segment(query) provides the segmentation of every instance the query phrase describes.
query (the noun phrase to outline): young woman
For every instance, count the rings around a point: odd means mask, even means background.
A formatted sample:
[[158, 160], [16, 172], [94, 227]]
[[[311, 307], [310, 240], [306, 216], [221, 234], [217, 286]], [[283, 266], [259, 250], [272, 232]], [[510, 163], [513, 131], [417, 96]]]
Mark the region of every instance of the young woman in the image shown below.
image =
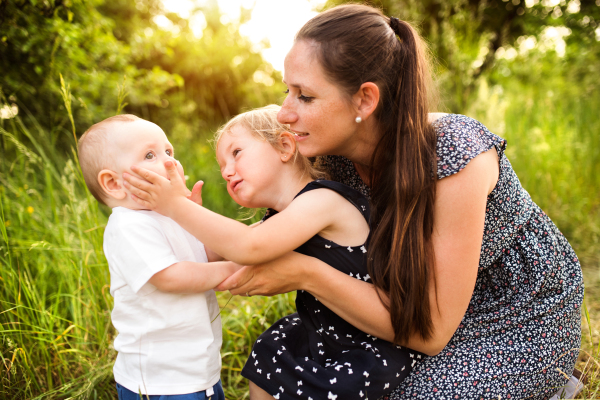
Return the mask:
[[360, 282], [304, 254], [290, 253], [273, 262], [243, 268], [220, 286], [235, 294], [268, 295], [303, 289], [360, 330], [430, 355], [415, 366], [411, 374], [389, 395], [389, 399], [412, 398], [495, 398], [549, 398], [568, 380], [578, 355], [583, 284], [579, 261], [565, 238], [523, 188], [504, 153], [506, 142], [476, 121], [463, 116], [429, 114], [429, 74], [425, 49], [413, 28], [405, 22], [383, 16], [380, 11], [366, 6], [348, 5], [327, 10], [309, 21], [299, 32], [286, 60], [284, 80], [290, 90], [278, 118], [295, 132], [300, 152], [307, 157], [318, 156], [333, 178], [371, 196], [372, 212], [369, 269], [374, 284]]

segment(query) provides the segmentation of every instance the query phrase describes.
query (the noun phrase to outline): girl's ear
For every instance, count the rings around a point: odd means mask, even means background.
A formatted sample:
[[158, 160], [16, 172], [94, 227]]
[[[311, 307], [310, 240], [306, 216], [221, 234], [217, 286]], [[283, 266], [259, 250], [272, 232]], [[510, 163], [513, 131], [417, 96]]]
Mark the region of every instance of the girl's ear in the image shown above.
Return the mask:
[[357, 117], [359, 117], [363, 120], [365, 120], [371, 116], [376, 109], [379, 102], [380, 94], [378, 86], [372, 82], [366, 82], [361, 85], [359, 89], [352, 97], [352, 101], [355, 107], [357, 113]]
[[112, 198], [119, 200], [126, 198], [127, 194], [122, 183], [117, 174], [113, 171], [106, 169], [99, 171], [98, 177], [98, 181], [102, 189], [106, 195]]
[[279, 139], [281, 159], [283, 162], [287, 162], [288, 160], [292, 159], [296, 151], [296, 142], [292, 133], [288, 132], [284, 132], [280, 135], [280, 139]]

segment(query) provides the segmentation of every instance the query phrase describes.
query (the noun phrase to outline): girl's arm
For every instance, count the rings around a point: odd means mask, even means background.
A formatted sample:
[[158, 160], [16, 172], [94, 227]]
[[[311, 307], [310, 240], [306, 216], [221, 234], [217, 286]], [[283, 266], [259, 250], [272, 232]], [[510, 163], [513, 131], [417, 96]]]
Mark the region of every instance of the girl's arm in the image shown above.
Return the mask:
[[[438, 181], [434, 221], [435, 280], [437, 288], [432, 283], [430, 291], [431, 314], [433, 325], [433, 336], [427, 341], [414, 333], [403, 345], [430, 355], [438, 354], [446, 345], [456, 330], [466, 311], [474, 289], [478, 269], [484, 225], [487, 196], [496, 184], [499, 172], [497, 153], [493, 149], [474, 158], [461, 172]], [[245, 267], [219, 285], [218, 290], [230, 289], [233, 294], [265, 294], [270, 295], [299, 289], [308, 291], [341, 317], [363, 331], [389, 341], [393, 341], [394, 335], [389, 313], [381, 302], [374, 286], [351, 277], [316, 259], [298, 254], [288, 254], [278, 260], [262, 265]]]
[[241, 266], [232, 262], [216, 262], [202, 263], [187, 261], [183, 261], [174, 264], [153, 275], [148, 282], [155, 286], [159, 290], [164, 292], [179, 293], [200, 293], [215, 288], [216, 286], [241, 268]]
[[173, 163], [167, 162], [165, 166], [169, 175], [168, 180], [150, 171], [132, 167], [135, 172], [140, 174], [147, 182], [130, 175], [124, 175], [129, 189], [137, 202], [147, 208], [168, 216], [212, 250], [227, 259], [240, 264], [250, 265], [272, 260], [298, 247], [316, 234], [331, 226], [343, 216], [340, 205], [345, 201], [339, 194], [327, 189], [314, 190], [303, 194], [290, 203], [287, 208], [264, 223], [254, 227], [250, 227], [242, 223], [215, 213], [187, 199], [185, 187]]

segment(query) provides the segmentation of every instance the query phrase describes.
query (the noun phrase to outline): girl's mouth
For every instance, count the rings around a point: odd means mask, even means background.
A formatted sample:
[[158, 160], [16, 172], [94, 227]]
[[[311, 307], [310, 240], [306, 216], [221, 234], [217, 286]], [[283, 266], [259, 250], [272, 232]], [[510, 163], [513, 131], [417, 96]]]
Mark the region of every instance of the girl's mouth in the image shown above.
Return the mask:
[[235, 193], [236, 190], [239, 185], [242, 181], [243, 180], [241, 180], [234, 182], [231, 186], [231, 191]]

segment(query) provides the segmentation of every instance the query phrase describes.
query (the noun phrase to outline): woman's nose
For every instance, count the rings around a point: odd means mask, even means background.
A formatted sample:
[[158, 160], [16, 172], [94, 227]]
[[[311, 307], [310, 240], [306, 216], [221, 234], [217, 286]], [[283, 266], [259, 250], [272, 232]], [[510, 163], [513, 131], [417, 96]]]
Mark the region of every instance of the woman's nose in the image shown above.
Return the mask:
[[278, 122], [285, 124], [293, 124], [298, 120], [298, 116], [296, 112], [292, 110], [289, 104], [289, 97], [285, 99], [281, 108], [277, 115]]

